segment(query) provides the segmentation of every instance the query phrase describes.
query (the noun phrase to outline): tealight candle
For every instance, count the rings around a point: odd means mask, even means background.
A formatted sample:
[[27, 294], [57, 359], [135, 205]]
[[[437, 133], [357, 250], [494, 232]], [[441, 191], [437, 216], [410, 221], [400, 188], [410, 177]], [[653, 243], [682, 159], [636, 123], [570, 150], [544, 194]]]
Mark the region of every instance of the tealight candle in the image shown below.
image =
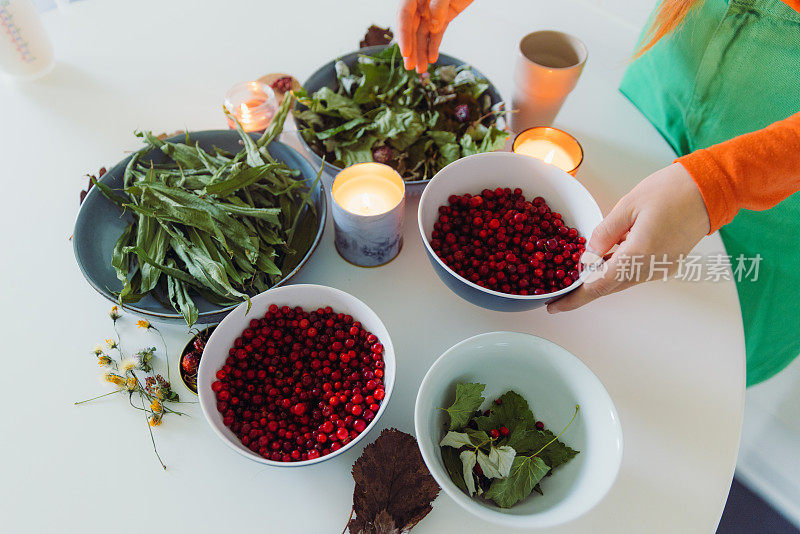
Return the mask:
[[332, 211], [334, 223], [336, 248], [343, 258], [353, 264], [366, 267], [378, 266], [389, 262], [397, 255], [402, 247], [403, 239], [405, 187], [402, 177], [390, 166], [377, 163], [359, 163], [343, 169], [335, 178], [332, 188], [333, 207]]
[[515, 138], [512, 148], [512, 152], [531, 156], [558, 167], [574, 176], [583, 159], [583, 149], [576, 139], [562, 130], [550, 127], [535, 127], [523, 131]]
[[[277, 98], [271, 87], [264, 83], [256, 81], [236, 83], [225, 95], [224, 106], [228, 113], [236, 119], [245, 131], [252, 132], [265, 130], [270, 123], [278, 108]], [[229, 116], [228, 121], [229, 127], [235, 128], [235, 122]]]

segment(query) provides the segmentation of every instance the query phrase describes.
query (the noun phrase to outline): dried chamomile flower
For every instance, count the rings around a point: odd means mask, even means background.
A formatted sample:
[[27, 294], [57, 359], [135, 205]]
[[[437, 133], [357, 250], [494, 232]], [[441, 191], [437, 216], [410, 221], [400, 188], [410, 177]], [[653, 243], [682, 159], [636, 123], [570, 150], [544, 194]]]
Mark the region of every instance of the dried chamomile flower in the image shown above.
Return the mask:
[[138, 358], [134, 357], [126, 358], [121, 360], [119, 366], [119, 370], [126, 373], [135, 369], [139, 368], [139, 362]]
[[116, 385], [119, 387], [126, 387], [126, 382], [125, 378], [115, 373], [108, 372], [103, 376], [104, 380], [108, 382]]
[[133, 376], [127, 378], [126, 383], [126, 389], [129, 391], [135, 391], [138, 385], [138, 380]]
[[[179, 415], [186, 415], [167, 406], [167, 402], [179, 402], [179, 395], [172, 390], [170, 383], [160, 375], [153, 373], [152, 362], [156, 349], [155, 347], [143, 348], [132, 354], [122, 348], [122, 343], [117, 330], [117, 322], [121, 317], [119, 306], [113, 306], [108, 314], [114, 324], [114, 329], [118, 339], [110, 338], [104, 340], [105, 345], [96, 345], [92, 352], [96, 357], [99, 366], [107, 368], [102, 377], [104, 381], [118, 387], [114, 390], [74, 403], [78, 405], [115, 395], [125, 395], [129, 404], [135, 408], [144, 412], [156, 456], [161, 466], [166, 469], [165, 465], [158, 454], [152, 428], [161, 425], [163, 418], [167, 413]], [[158, 333], [164, 343], [163, 348], [165, 356], [168, 348], [160, 331], [146, 320], [141, 319], [136, 323], [138, 327], [147, 330], [153, 330]], [[106, 351], [113, 348], [120, 354], [118, 359], [111, 358]]]

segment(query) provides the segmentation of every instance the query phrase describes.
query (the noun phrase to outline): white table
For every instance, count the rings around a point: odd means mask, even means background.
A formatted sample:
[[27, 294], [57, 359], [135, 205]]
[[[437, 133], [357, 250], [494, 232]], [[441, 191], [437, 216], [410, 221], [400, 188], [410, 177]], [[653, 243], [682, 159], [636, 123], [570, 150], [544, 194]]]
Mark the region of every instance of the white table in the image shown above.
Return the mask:
[[[3, 367], [0, 382], [5, 429], [0, 436], [0, 514], [3, 532], [143, 532], [147, 525], [158, 532], [204, 532], [339, 533], [350, 511], [352, 487], [350, 468], [362, 447], [320, 465], [303, 469], [270, 469], [239, 457], [210, 432], [196, 405], [188, 405], [189, 418], [170, 417], [155, 435], [169, 471], [163, 472], [154, 458], [144, 421], [118, 397], [76, 408], [71, 402], [105, 391], [90, 349], [111, 332], [107, 303], [84, 281], [74, 261], [69, 239], [85, 174], [123, 158], [123, 150], [137, 147], [131, 131], [224, 128], [220, 99], [231, 84], [269, 72], [287, 70], [302, 79], [333, 56], [353, 49], [369, 23], [394, 24], [394, 2], [369, 0], [292, 2], [108, 0], [73, 3], [66, 13], [48, 12], [44, 21], [55, 43], [58, 64], [51, 76], [30, 85], [0, 84], [0, 174], [4, 188], [4, 205], [0, 213], [0, 276]], [[449, 346], [473, 334], [502, 329], [529, 332], [554, 340], [581, 358], [601, 378], [617, 405], [624, 429], [625, 453], [618, 480], [606, 498], [586, 516], [550, 532], [710, 533], [715, 529], [727, 495], [738, 447], [744, 396], [744, 344], [736, 291], [732, 282], [652, 283], [601, 300], [574, 313], [549, 316], [542, 310], [507, 315], [483, 310], [460, 300], [437, 279], [425, 256], [415, 225], [416, 201], [409, 201], [405, 246], [399, 258], [383, 268], [364, 270], [347, 265], [334, 251], [331, 228], [297, 281], [331, 285], [353, 293], [374, 308], [392, 333], [398, 360], [397, 386], [381, 424], [413, 432], [412, 413], [417, 387], [430, 364]], [[616, 89], [636, 37], [632, 27], [573, 1], [479, 0], [449, 29], [442, 49], [471, 61], [510, 96], [513, 54], [517, 40], [530, 30], [551, 27], [574, 33], [586, 41], [591, 56], [581, 81], [560, 115], [559, 124], [582, 140], [587, 155], [579, 176], [606, 212], [637, 181], [670, 161], [672, 154], [657, 134]], [[415, 534], [497, 531], [492, 526], [469, 516], [443, 494]], [[188, 337], [184, 328], [166, 328], [175, 376], [175, 355]], [[153, 344], [158, 340], [124, 325], [127, 344]], [[703, 254], [722, 253], [721, 239], [713, 235], [698, 247]], [[179, 385], [184, 400], [193, 397]]]

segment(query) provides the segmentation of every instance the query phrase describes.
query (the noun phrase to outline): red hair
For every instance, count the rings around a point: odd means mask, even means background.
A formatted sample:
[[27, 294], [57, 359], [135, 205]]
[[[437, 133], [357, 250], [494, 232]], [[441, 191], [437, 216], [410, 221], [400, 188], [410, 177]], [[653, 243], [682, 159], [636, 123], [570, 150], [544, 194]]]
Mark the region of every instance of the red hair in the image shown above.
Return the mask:
[[645, 35], [645, 43], [636, 54], [636, 58], [641, 55], [652, 47], [662, 38], [680, 26], [690, 11], [701, 3], [703, 0], [662, 0], [655, 17], [653, 24]]

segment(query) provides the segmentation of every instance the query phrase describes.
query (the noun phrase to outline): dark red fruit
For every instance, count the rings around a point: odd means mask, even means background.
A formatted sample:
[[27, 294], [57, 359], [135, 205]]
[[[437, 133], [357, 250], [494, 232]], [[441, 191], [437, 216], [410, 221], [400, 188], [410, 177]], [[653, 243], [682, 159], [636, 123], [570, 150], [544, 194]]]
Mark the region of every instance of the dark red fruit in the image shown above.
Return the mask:
[[394, 154], [392, 148], [384, 145], [376, 148], [372, 150], [373, 160], [376, 162], [384, 164], [389, 164], [393, 160]]
[[522, 295], [542, 295], [568, 287], [576, 280], [582, 267], [579, 261], [587, 242], [575, 229], [566, 226], [560, 213], [553, 212], [541, 196], [528, 202], [520, 189], [497, 188], [484, 190], [478, 195], [449, 195], [447, 204], [438, 208], [439, 217], [432, 232], [431, 245], [434, 251], [457, 275], [479, 286], [500, 292]]
[[466, 104], [462, 104], [455, 106], [454, 114], [457, 121], [463, 123], [469, 121], [469, 106]]
[[195, 352], [189, 352], [184, 355], [181, 361], [181, 366], [184, 371], [188, 374], [194, 374], [197, 372], [201, 358], [201, 355]]
[[292, 89], [292, 77], [287, 76], [276, 79], [271, 85], [272, 88], [282, 93], [286, 93]]

